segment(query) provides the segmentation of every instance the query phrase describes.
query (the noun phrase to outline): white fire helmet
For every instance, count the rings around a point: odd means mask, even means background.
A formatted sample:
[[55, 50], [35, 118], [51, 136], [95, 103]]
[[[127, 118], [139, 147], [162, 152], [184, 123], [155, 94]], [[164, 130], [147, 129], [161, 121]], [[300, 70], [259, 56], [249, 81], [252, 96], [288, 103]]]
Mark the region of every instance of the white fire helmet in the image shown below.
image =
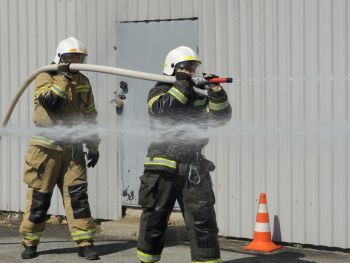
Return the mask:
[[87, 54], [87, 50], [86, 48], [80, 41], [73, 37], [68, 37], [70, 38], [65, 39], [60, 42], [59, 43], [57, 47], [56, 54], [54, 59], [54, 63], [58, 64], [61, 60], [61, 56], [65, 54], [81, 54], [85, 55], [86, 58]]
[[164, 64], [164, 68], [163, 73], [167, 75], [173, 75], [176, 65], [182, 62], [191, 61], [198, 63], [198, 65], [202, 63], [198, 55], [195, 51], [188, 47], [184, 46], [180, 46], [172, 50], [167, 54]]

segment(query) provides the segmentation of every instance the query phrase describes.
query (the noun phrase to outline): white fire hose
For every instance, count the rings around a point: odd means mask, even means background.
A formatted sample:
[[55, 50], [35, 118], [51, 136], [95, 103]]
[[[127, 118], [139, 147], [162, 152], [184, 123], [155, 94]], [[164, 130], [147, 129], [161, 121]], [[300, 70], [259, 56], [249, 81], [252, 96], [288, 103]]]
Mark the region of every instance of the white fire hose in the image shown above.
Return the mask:
[[[143, 72], [130, 70], [127, 69], [105, 66], [89, 64], [70, 64], [69, 67], [70, 70], [81, 71], [90, 71], [111, 74], [129, 77], [147, 80], [154, 81], [164, 82], [168, 83], [172, 83], [175, 81], [175, 77]], [[30, 75], [27, 78], [20, 87], [16, 95], [12, 101], [3, 119], [1, 124], [1, 128], [6, 127], [17, 103], [21, 96], [38, 74], [45, 72], [57, 71], [59, 65], [55, 64], [54, 65], [50, 65], [39, 68]], [[1, 135], [0, 138], [1, 141]]]

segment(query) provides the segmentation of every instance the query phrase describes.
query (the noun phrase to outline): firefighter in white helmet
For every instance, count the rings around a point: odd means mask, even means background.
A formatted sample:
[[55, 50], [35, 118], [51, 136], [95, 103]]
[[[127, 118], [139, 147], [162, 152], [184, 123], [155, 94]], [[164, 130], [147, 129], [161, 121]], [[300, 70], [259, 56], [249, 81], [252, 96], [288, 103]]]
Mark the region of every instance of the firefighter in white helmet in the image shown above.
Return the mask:
[[[37, 247], [41, 235], [44, 230], [47, 215], [53, 191], [57, 184], [62, 195], [67, 218], [72, 238], [79, 246], [78, 255], [90, 260], [98, 259], [98, 255], [93, 247], [93, 237], [95, 233], [95, 225], [91, 215], [87, 192], [87, 176], [85, 156], [83, 149], [84, 143], [88, 150], [87, 157], [89, 167], [95, 167], [99, 158], [98, 146], [101, 140], [96, 135], [74, 140], [70, 138], [58, 138], [40, 134], [31, 137], [28, 150], [25, 157], [24, 172], [24, 182], [28, 185], [27, 204], [19, 231], [23, 236], [23, 244], [25, 248], [21, 255], [23, 259], [37, 257]], [[83, 44], [75, 38], [71, 37], [61, 41], [58, 45], [56, 55], [53, 63], [58, 64], [64, 62], [57, 72], [47, 72], [39, 74], [35, 80], [34, 106], [33, 119], [36, 126], [40, 127], [71, 126], [78, 123], [95, 124], [97, 114], [92, 89], [88, 78], [79, 72], [69, 71], [68, 63], [84, 63], [87, 56], [87, 51]]]
[[[165, 60], [163, 74], [176, 76], [175, 84], [158, 83], [150, 90], [147, 103], [152, 128], [161, 127], [164, 134], [150, 144], [144, 165], [144, 173], [140, 178], [139, 203], [143, 208], [140, 225], [137, 254], [140, 261], [150, 263], [159, 261], [164, 246], [165, 234], [170, 214], [177, 200], [183, 213], [190, 241], [192, 262], [216, 263], [221, 262], [217, 236], [218, 232], [214, 207], [215, 200], [209, 172], [215, 169], [214, 164], [205, 158], [201, 151], [209, 140], [204, 133], [195, 133], [210, 126], [222, 125], [231, 119], [231, 107], [226, 93], [221, 86], [214, 84], [207, 87], [208, 95], [195, 91], [192, 77], [201, 61], [196, 53], [190, 47], [180, 46], [170, 51]], [[190, 125], [194, 125], [193, 129], [189, 129]]]
[[[80, 41], [73, 37], [72, 37], [65, 39], [60, 42], [57, 47], [56, 54], [54, 58], [54, 63], [57, 64], [64, 62], [77, 63], [85, 63], [87, 54], [87, 50], [83, 44]], [[68, 59], [69, 56], [69, 61]]]

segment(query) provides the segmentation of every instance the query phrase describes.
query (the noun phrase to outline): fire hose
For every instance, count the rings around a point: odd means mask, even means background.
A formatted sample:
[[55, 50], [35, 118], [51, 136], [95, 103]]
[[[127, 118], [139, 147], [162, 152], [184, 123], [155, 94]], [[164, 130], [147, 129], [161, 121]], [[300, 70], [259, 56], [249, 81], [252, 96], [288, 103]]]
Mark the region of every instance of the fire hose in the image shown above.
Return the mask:
[[[143, 72], [114, 67], [105, 66], [89, 64], [69, 64], [69, 70], [80, 71], [89, 71], [110, 74], [141, 79], [169, 83], [173, 83], [176, 77], [157, 74]], [[20, 87], [7, 110], [4, 118], [1, 123], [1, 128], [6, 127], [13, 112], [20, 98], [24, 92], [35, 78], [39, 74], [43, 72], [50, 72], [57, 71], [59, 66], [58, 64], [55, 64], [42, 67], [30, 74]], [[211, 83], [217, 83], [232, 82], [232, 78], [214, 78], [207, 80], [202, 80], [202, 85], [204, 82]]]

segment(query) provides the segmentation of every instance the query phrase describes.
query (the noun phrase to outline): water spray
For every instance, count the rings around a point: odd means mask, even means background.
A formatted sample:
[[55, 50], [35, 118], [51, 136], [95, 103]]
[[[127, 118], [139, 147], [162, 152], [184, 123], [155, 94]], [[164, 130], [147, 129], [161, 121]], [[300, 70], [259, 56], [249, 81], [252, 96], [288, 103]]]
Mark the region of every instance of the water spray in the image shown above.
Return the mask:
[[[153, 81], [168, 83], [174, 83], [176, 77], [157, 74], [143, 72], [114, 67], [105, 66], [89, 64], [73, 64], [55, 64], [42, 67], [30, 74], [27, 78], [22, 84], [19, 89], [6, 112], [5, 116], [1, 123], [1, 128], [6, 127], [13, 112], [20, 98], [24, 92], [29, 86], [32, 81], [36, 78], [36, 76], [43, 72], [54, 72], [58, 70], [58, 68], [64, 66], [73, 71], [87, 71], [103, 73], [135, 78], [146, 80]], [[220, 83], [229, 82], [227, 78], [222, 78], [220, 79], [216, 78], [216, 84]], [[208, 82], [214, 81], [209, 79]], [[1, 135], [0, 138], [1, 141]]]

